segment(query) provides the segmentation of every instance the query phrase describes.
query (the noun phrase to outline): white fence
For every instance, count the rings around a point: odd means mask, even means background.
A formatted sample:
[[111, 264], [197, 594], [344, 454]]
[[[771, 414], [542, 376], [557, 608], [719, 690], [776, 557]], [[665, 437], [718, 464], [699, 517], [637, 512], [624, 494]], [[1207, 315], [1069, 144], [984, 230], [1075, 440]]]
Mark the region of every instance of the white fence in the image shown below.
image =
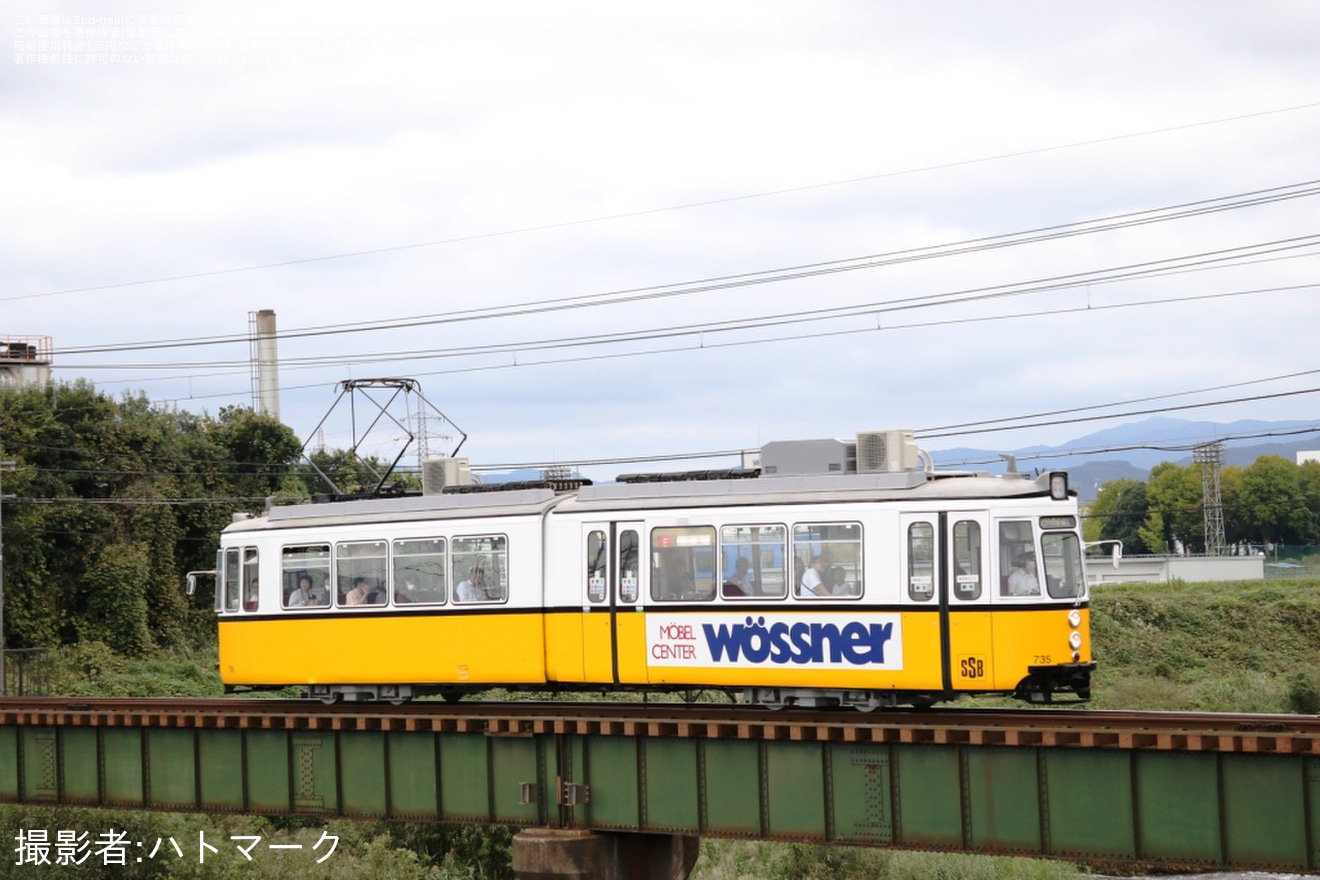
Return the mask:
[[[1173, 581], [1197, 582], [1263, 580], [1266, 576], [1266, 556], [1190, 556], [1150, 555], [1146, 556], [1125, 556], [1120, 559], [1116, 568], [1107, 557], [1088, 557], [1087, 574], [1088, 582], [1092, 587], [1110, 583], [1125, 583], [1136, 582], [1167, 583]], [[1269, 577], [1282, 576], [1272, 572]]]

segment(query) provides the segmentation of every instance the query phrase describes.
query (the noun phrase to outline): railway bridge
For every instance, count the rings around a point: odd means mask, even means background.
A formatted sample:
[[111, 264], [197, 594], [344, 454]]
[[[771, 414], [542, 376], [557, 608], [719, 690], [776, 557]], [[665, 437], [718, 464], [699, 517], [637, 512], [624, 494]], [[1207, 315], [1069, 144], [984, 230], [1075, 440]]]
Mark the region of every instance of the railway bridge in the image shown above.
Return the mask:
[[1264, 870], [1320, 874], [1320, 720], [1307, 716], [1141, 713], [1045, 709], [864, 713], [774, 712], [721, 704], [626, 703], [374, 704], [328, 706], [302, 701], [21, 698], [0, 700], [0, 801], [12, 803], [510, 825], [524, 829], [515, 839], [514, 866], [520, 877], [685, 877], [695, 859], [697, 837], [712, 836], [1059, 858], [1107, 866], [1136, 864], [1185, 870]]

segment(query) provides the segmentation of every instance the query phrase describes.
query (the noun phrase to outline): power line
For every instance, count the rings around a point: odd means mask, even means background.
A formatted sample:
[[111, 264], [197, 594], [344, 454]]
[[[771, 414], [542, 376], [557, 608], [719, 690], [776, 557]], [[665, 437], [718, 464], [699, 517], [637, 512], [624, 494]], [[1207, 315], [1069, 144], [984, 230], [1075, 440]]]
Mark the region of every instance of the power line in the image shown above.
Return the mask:
[[84, 287], [2, 297], [0, 302], [109, 290], [259, 271], [384, 254], [598, 223], [764, 198], [793, 193], [992, 162], [1167, 133], [1320, 107], [1320, 101], [1306, 104], [1097, 138], [982, 157], [825, 182], [600, 216], [535, 225], [494, 232], [472, 234], [416, 243], [388, 246], [314, 257]]
[[[1320, 374], [1320, 369], [1294, 372], [1275, 376], [1218, 385], [1200, 389], [1140, 397], [1109, 403], [1037, 412], [1028, 414], [989, 420], [981, 420], [924, 428], [920, 433], [924, 436], [938, 436], [933, 432], [944, 431], [953, 431], [964, 428], [984, 428], [1002, 422], [1017, 422], [1034, 419], [1047, 418], [1074, 413], [1131, 405], [1237, 388]], [[1116, 417], [1124, 414], [1111, 414]], [[1004, 427], [1019, 427], [1018, 425]]]
[[[1161, 452], [1191, 452], [1197, 445], [1202, 445], [1202, 441], [1180, 444], [1145, 444], [1141, 443], [1076, 450], [1071, 449], [1058, 451], [1016, 455], [1017, 461], [1031, 461], [1099, 455], [1112, 455], [1127, 452], [1147, 450]], [[1310, 427], [1284, 431], [1270, 431], [1231, 435], [1219, 438], [1223, 442], [1274, 437], [1299, 436], [1320, 433], [1320, 424]], [[960, 466], [984, 464], [999, 464], [1001, 459], [996, 457], [982, 460], [965, 460], [955, 463]]]
[[[603, 361], [707, 349], [711, 350], [873, 333], [1046, 317], [1178, 304], [1196, 301], [1304, 290], [1320, 286], [1316, 283], [1210, 294], [1197, 294], [1106, 305], [1091, 305], [1009, 314], [871, 326], [807, 333], [796, 331], [790, 335], [780, 335], [725, 342], [709, 342], [704, 337], [722, 331], [713, 327], [694, 329], [677, 335], [688, 338], [697, 337], [700, 343], [632, 351], [535, 360], [516, 359], [506, 362], [448, 369], [409, 372], [413, 378], [444, 376], [499, 370]], [[353, 365], [407, 361], [446, 359], [472, 355], [472, 350], [457, 353], [417, 351], [388, 356], [367, 355], [357, 359], [339, 357], [333, 363]], [[162, 398], [158, 403], [175, 405], [198, 400], [249, 397], [250, 390], [192, 395], [186, 397]], [[506, 343], [504, 353], [521, 354], [534, 350], [538, 342]], [[303, 384], [281, 384], [281, 393], [325, 387], [328, 383], [323, 381]], [[557, 345], [551, 347], [575, 347], [590, 348], [605, 344], [598, 336], [583, 337], [577, 346]], [[320, 367], [324, 364], [295, 365], [291, 369]], [[656, 338], [675, 336], [673, 332], [658, 331]], [[795, 323], [807, 323], [809, 319], [803, 319]]]
[[1150, 415], [1169, 412], [1274, 399], [1278, 399], [1320, 392], [1320, 387], [1202, 403], [1176, 405], [1104, 415], [1098, 415], [1061, 419], [1016, 425], [984, 428], [969, 432], [923, 433], [918, 435], [926, 439], [933, 439], [956, 436], [965, 436], [969, 433], [982, 434], [1038, 427], [1049, 427], [1123, 417]]
[[[574, 296], [464, 309], [384, 320], [315, 326], [279, 332], [276, 339], [287, 340], [505, 318], [631, 303], [883, 267], [1109, 231], [1192, 216], [1320, 194], [1320, 180], [1309, 181], [1122, 214], [949, 243], [776, 268]], [[61, 348], [56, 353], [61, 356], [249, 343], [248, 335], [225, 335]], [[1151, 263], [1165, 263], [1201, 259], [1231, 259], [1230, 253], [1276, 247], [1287, 249], [1315, 244], [1315, 235], [1179, 257]], [[1084, 277], [1106, 269], [1064, 277]], [[1250, 258], [1252, 253], [1238, 253], [1239, 258]]]
[[[1200, 271], [1217, 264], [1239, 265], [1241, 259], [1320, 246], [1320, 233], [1109, 268], [996, 285], [834, 307], [792, 311], [754, 317], [614, 333], [465, 346], [461, 351], [422, 351], [394, 352], [387, 356], [367, 354], [358, 362], [344, 356], [283, 359], [280, 366], [292, 368], [340, 363], [381, 363], [403, 360], [468, 357], [476, 355], [604, 345], [703, 334], [722, 333], [882, 314], [1022, 296], [1084, 285], [1105, 284], [1166, 275], [1172, 272]], [[1059, 314], [1181, 302], [1308, 289], [1318, 284], [1301, 284], [1288, 286], [1111, 304], [1044, 311], [1033, 314]], [[247, 362], [223, 362], [109, 365], [61, 364], [58, 369], [173, 369], [195, 367], [239, 366]], [[894, 326], [887, 329], [949, 325], [1033, 316], [1029, 315], [989, 316]], [[779, 337], [764, 340], [749, 340], [738, 344], [783, 340]]]
[[[699, 343], [633, 351], [533, 360], [515, 358], [509, 362], [427, 371], [411, 371], [410, 376], [417, 378], [578, 363], [586, 363], [708, 349], [712, 350], [791, 341], [795, 342], [866, 333], [893, 332], [905, 330], [1096, 312], [1185, 303], [1194, 301], [1293, 291], [1314, 288], [1320, 283], [1138, 301], [1106, 305], [1090, 305], [1010, 314], [870, 326], [813, 333], [794, 332], [790, 334], [726, 342], [709, 342], [704, 337], [718, 331], [711, 329], [688, 332], [686, 337], [699, 337]], [[444, 359], [471, 353], [429, 352], [421, 351], [386, 357], [365, 356], [359, 360], [335, 359], [338, 364], [360, 365], [405, 360], [425, 360]], [[194, 401], [250, 397], [250, 390], [246, 389], [159, 399], [156, 403], [177, 405]], [[325, 387], [329, 382], [280, 385], [281, 393]], [[520, 354], [532, 350], [530, 343], [508, 344], [509, 353]], [[587, 337], [578, 346], [587, 348], [602, 344], [596, 337]], [[289, 369], [311, 369], [321, 365], [295, 365]]]
[[[696, 338], [698, 343], [633, 351], [533, 360], [524, 359], [492, 364], [411, 373], [415, 377], [442, 376], [476, 372], [609, 360], [690, 351], [723, 349], [783, 342], [797, 342], [852, 335], [990, 322], [1087, 313], [1251, 295], [1292, 291], [1317, 287], [1319, 283], [1227, 293], [1193, 295], [1102, 306], [1088, 305], [1031, 312], [895, 324], [889, 324], [807, 333], [797, 330], [792, 333], [726, 342], [708, 341], [706, 337], [739, 328], [705, 326], [654, 332], [650, 337], [638, 337], [630, 341], [648, 341], [665, 338]], [[502, 345], [502, 351], [485, 351], [484, 354], [500, 353], [521, 355], [531, 351], [568, 348], [590, 348], [618, 342], [598, 336], [588, 336], [573, 344], [561, 341], [548, 345], [533, 343], [510, 343]], [[469, 349], [462, 352], [411, 353], [398, 357], [365, 358], [353, 364], [389, 362], [395, 360], [429, 360], [471, 356], [475, 350]], [[780, 319], [764, 326], [792, 326], [859, 315], [830, 316]], [[281, 390], [297, 390], [323, 386], [325, 382], [307, 385], [283, 386]], [[219, 397], [237, 396], [238, 392], [213, 395]]]

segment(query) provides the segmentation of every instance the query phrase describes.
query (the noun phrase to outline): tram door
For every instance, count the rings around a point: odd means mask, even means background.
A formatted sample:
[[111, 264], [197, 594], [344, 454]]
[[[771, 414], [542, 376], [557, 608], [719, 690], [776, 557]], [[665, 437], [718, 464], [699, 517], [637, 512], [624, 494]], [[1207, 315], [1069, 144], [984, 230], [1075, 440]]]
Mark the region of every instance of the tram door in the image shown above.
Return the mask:
[[993, 591], [990, 586], [988, 517], [983, 513], [951, 512], [941, 517], [945, 522], [947, 561], [949, 575], [948, 626], [947, 644], [952, 685], [955, 690], [982, 690], [994, 686], [991, 606]]
[[583, 533], [586, 549], [586, 574], [582, 630], [585, 679], [592, 682], [639, 683], [646, 681], [644, 616], [637, 612], [642, 590], [642, 571], [640, 547], [641, 523], [601, 522], [584, 524]]
[[981, 689], [991, 681], [990, 592], [985, 585], [987, 566], [987, 525], [985, 515], [959, 512], [903, 515], [904, 604], [910, 610], [905, 627], [905, 661], [915, 668], [930, 668], [929, 664], [938, 660], [941, 688], [945, 690]]

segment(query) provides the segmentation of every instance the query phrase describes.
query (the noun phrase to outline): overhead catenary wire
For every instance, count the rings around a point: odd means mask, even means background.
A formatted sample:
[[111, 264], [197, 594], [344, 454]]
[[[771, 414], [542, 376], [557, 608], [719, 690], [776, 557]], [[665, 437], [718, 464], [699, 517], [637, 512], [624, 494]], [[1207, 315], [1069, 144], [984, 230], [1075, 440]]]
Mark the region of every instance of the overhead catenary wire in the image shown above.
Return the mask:
[[[461, 350], [414, 350], [281, 359], [281, 371], [403, 362], [461, 359], [470, 362], [454, 368], [408, 371], [417, 378], [661, 355], [700, 347], [708, 350], [853, 335], [1087, 312], [1099, 312], [1219, 298], [1265, 295], [1315, 287], [1309, 284], [1171, 297], [1165, 296], [1120, 303], [1094, 304], [1089, 298], [1085, 307], [1054, 308], [916, 322], [880, 321], [881, 315], [1012, 296], [1024, 296], [1073, 286], [1105, 284], [1268, 259], [1312, 255], [1320, 236], [1297, 237], [1043, 279], [841, 306], [684, 325], [570, 337], [556, 337], [464, 346]], [[1317, 181], [1308, 181], [1116, 216], [1149, 222], [1172, 211], [1221, 210], [1270, 198], [1298, 198], [1320, 191]], [[190, 371], [232, 366], [232, 375], [250, 376], [250, 361], [76, 365], [65, 358], [55, 366], [57, 370]], [[416, 317], [390, 323], [372, 322], [356, 325], [307, 328], [280, 335], [295, 339], [300, 334], [356, 333], [397, 327], [399, 321], [418, 323]], [[233, 391], [194, 393], [162, 400], [175, 404], [212, 399], [241, 399], [250, 396], [249, 382]], [[509, 316], [508, 305], [497, 311], [464, 309], [431, 317], [436, 321], [466, 321]], [[856, 320], [860, 318], [874, 319], [871, 324], [803, 332], [802, 324]], [[614, 291], [574, 298], [565, 307], [585, 307], [592, 297], [606, 297], [600, 305], [618, 304]], [[1050, 227], [1092, 231], [1110, 217]], [[324, 387], [324, 383], [283, 383], [280, 393]], [[759, 272], [725, 277], [732, 284], [757, 283]], [[538, 352], [584, 350], [582, 356], [534, 357]], [[192, 340], [152, 342], [150, 346], [184, 345]], [[646, 344], [687, 339], [681, 346]], [[1027, 233], [1012, 233], [991, 238], [1009, 240]], [[774, 327], [789, 328], [791, 333], [764, 333]], [[248, 346], [249, 337], [230, 337]], [[736, 337], [755, 332], [756, 338]]]
[[428, 241], [363, 249], [341, 253], [90, 286], [0, 297], [0, 302], [94, 292], [229, 275], [363, 257], [605, 222], [775, 196], [1011, 159], [1258, 118], [1320, 107], [1320, 101], [1303, 104], [1094, 138], [918, 167], [737, 195], [571, 220], [540, 224], [484, 233], [475, 233]]
[[[1320, 195], [1320, 179], [1117, 215], [962, 241], [783, 267], [579, 295], [378, 320], [314, 326], [278, 332], [277, 341], [524, 316], [622, 304], [868, 269], [1033, 243], [1060, 237], [1091, 234], [1193, 216], [1210, 211], [1232, 210], [1271, 201]], [[1074, 279], [1074, 283], [1102, 283], [1105, 278], [1082, 279], [1105, 272], [1144, 271], [1161, 262], [1171, 269], [1257, 255], [1317, 245], [1320, 235], [1313, 234], [1111, 268], [1057, 276], [1055, 280]], [[60, 358], [83, 354], [199, 347], [250, 342], [247, 334], [223, 335], [58, 348]], [[915, 298], [916, 302], [950, 300], [970, 290]]]
[[[710, 350], [882, 332], [888, 333], [945, 326], [994, 322], [1179, 304], [1197, 301], [1295, 291], [1320, 287], [1320, 283], [1154, 299], [1104, 305], [1087, 304], [1080, 306], [985, 316], [857, 327], [808, 333], [796, 330], [790, 335], [765, 336], [752, 339], [719, 342], [702, 340], [701, 346], [691, 344], [608, 353], [597, 353], [573, 357], [530, 359], [524, 355], [538, 348], [538, 343], [509, 343], [503, 352], [489, 351], [483, 353], [523, 354], [523, 359], [436, 370], [410, 371], [412, 378], [419, 378], [583, 362], [592, 362], [673, 353], [699, 348]], [[381, 356], [339, 357], [332, 362], [337, 366], [377, 364], [401, 361], [443, 360], [472, 355], [470, 349], [459, 353], [444, 351], [414, 351]], [[179, 398], [164, 398], [157, 402], [177, 404], [190, 401], [247, 397], [250, 391], [244, 390], [191, 395]], [[657, 331], [657, 338], [669, 337], [692, 338], [715, 333], [714, 328], [698, 328], [683, 332]], [[576, 345], [556, 344], [549, 348], [591, 348], [610, 344], [595, 336], [589, 336]], [[325, 382], [280, 385], [280, 392], [325, 388]], [[316, 363], [281, 364], [282, 371], [319, 368], [325, 365], [318, 358]], [[241, 373], [247, 375], [247, 366]]]

